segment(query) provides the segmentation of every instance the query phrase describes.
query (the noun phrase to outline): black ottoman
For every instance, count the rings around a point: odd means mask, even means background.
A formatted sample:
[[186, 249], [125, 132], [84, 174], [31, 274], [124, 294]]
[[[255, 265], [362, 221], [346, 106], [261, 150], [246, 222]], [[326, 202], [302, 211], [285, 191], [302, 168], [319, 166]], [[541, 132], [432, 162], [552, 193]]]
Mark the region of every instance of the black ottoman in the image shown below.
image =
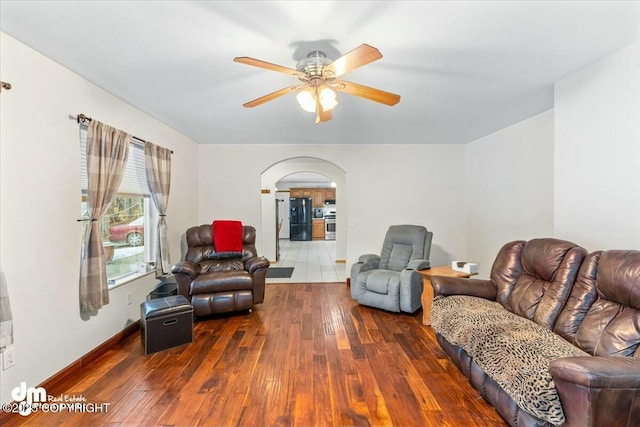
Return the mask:
[[189, 301], [182, 295], [176, 295], [144, 301], [141, 305], [141, 337], [144, 350], [147, 355], [155, 352], [190, 343], [193, 341], [193, 308]]

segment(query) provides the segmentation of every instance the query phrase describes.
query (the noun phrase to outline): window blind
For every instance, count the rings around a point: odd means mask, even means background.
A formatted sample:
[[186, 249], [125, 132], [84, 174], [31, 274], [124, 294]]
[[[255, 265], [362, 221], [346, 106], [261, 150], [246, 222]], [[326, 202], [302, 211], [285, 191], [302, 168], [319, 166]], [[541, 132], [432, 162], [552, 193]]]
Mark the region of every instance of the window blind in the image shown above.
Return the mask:
[[[124, 176], [117, 194], [142, 195], [149, 195], [150, 193], [146, 178], [144, 147], [133, 139], [129, 146], [129, 153]], [[86, 148], [88, 128], [86, 125], [80, 125], [81, 172], [81, 188], [83, 193], [86, 193], [88, 184], [86, 154]]]

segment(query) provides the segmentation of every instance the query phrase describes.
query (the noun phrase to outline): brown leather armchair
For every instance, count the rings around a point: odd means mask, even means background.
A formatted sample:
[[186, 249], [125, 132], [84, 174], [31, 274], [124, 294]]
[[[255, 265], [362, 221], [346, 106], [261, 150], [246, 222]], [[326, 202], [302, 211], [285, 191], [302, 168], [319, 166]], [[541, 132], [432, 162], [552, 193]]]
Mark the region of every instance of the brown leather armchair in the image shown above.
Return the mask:
[[268, 259], [257, 255], [255, 244], [255, 227], [243, 225], [243, 249], [241, 253], [216, 253], [213, 242], [212, 228], [210, 224], [206, 224], [189, 228], [186, 232], [187, 252], [184, 260], [174, 265], [172, 271], [178, 283], [178, 293], [190, 300], [194, 308], [194, 316], [202, 316], [248, 310], [255, 304], [262, 303], [264, 299], [265, 281], [266, 272], [270, 264]]

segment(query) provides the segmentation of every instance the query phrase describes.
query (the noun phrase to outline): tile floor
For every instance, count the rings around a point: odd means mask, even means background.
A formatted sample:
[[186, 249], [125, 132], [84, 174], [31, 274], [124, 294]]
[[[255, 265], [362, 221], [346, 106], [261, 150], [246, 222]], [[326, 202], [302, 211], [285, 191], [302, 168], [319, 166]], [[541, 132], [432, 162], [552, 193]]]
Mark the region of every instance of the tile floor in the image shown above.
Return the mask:
[[266, 279], [266, 283], [288, 283], [323, 282], [346, 282], [346, 264], [335, 262], [336, 245], [335, 241], [318, 240], [314, 241], [291, 241], [287, 239], [280, 239], [280, 258], [277, 263], [270, 265], [273, 267], [295, 267], [291, 278], [270, 278]]

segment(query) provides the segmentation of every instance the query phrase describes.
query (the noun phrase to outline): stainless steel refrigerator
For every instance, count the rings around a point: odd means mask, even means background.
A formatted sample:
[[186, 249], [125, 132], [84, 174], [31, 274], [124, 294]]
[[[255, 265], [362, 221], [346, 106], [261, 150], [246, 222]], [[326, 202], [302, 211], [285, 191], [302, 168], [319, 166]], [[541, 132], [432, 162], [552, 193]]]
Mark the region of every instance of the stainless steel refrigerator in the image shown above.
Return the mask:
[[290, 241], [312, 241], [312, 216], [313, 212], [312, 207], [312, 198], [290, 198]]

